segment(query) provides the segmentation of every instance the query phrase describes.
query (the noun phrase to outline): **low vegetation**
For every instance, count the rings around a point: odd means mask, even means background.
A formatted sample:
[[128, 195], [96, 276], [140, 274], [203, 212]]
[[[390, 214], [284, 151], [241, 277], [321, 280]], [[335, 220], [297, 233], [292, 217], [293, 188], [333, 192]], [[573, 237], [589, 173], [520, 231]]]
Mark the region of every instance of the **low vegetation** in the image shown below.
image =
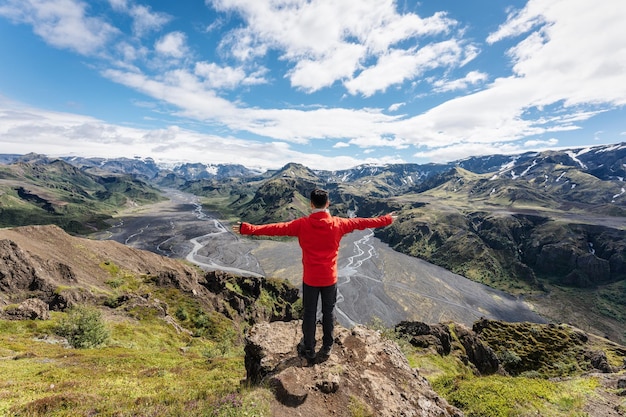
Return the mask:
[[[454, 325], [451, 323], [452, 349], [451, 354], [443, 355], [426, 346], [416, 347], [411, 344], [401, 335], [387, 329], [383, 333], [400, 344], [412, 367], [416, 368], [431, 384], [437, 393], [446, 398], [448, 402], [462, 410], [467, 417], [503, 417], [537, 415], [554, 417], [577, 416], [589, 416], [590, 403], [600, 397], [606, 388], [601, 387], [599, 374], [592, 372], [582, 357], [580, 341], [571, 339], [581, 336], [565, 327], [519, 323], [490, 322], [487, 331], [481, 331], [480, 336], [497, 354], [505, 371], [489, 375], [480, 375], [468, 361], [463, 348], [454, 335]], [[597, 343], [589, 340], [591, 347], [607, 349], [609, 362], [619, 370], [624, 364], [625, 350], [621, 346], [616, 353], [611, 344], [598, 339]], [[626, 412], [626, 400], [622, 400], [615, 410]]]
[[250, 389], [240, 383], [245, 376], [241, 335], [229, 333], [224, 328], [202, 327], [205, 333], [182, 331], [163, 319], [152, 317], [139, 320], [111, 314], [108, 308], [80, 307], [66, 312], [53, 312], [49, 321], [0, 321], [0, 366], [2, 370], [0, 385], [0, 415], [13, 416], [68, 416], [85, 415], [146, 416], [268, 416], [268, 393], [262, 389]]
[[69, 310], [66, 316], [61, 319], [55, 330], [56, 334], [67, 339], [68, 344], [75, 348], [96, 348], [106, 344], [109, 340], [110, 335], [103, 319], [100, 311], [96, 309], [83, 306], [78, 306]]

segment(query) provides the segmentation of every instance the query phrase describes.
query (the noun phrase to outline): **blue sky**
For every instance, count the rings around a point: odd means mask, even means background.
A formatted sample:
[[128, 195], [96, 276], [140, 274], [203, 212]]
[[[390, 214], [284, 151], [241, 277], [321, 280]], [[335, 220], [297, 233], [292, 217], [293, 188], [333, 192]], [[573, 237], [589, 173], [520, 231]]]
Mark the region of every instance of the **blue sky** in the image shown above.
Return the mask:
[[251, 167], [277, 168], [294, 161], [316, 169], [342, 169], [364, 164], [445, 162], [477, 155], [578, 147], [621, 142], [626, 140], [626, 1], [553, 0], [397, 1], [385, 0], [197, 0], [173, 1], [97, 0], [0, 0], [0, 153], [41, 153], [54, 156], [150, 157], [163, 162], [238, 163]]

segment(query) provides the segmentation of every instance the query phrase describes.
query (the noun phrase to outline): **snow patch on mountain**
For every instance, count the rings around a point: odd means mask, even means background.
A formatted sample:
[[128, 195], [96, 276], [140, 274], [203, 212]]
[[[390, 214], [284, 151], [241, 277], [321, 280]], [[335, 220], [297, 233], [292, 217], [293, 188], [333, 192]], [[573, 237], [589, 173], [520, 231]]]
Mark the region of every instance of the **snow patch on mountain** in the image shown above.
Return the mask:
[[582, 150], [581, 150], [576, 153], [572, 151], [566, 151], [565, 153], [574, 161], [579, 164], [581, 168], [586, 169], [587, 169], [587, 166], [577, 157], [579, 156], [590, 151], [592, 149], [590, 148], [586, 148]]

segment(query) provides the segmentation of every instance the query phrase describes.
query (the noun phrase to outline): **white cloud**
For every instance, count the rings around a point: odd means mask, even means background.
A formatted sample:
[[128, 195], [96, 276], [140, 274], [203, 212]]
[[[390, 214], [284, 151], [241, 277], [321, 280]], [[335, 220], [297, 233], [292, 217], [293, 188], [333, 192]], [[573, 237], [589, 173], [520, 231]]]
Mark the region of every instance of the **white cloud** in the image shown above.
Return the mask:
[[113, 62], [112, 65], [130, 70], [138, 70], [135, 65], [137, 65], [142, 62], [149, 54], [149, 50], [142, 46], [136, 46], [125, 41], [121, 41], [115, 45], [113, 51], [115, 56], [119, 57], [120, 60]]
[[391, 50], [386, 54], [379, 57], [377, 63], [364, 70], [353, 79], [345, 82], [346, 88], [353, 94], [361, 93], [365, 96], [371, 96], [380, 91], [385, 91], [390, 85], [399, 84], [408, 79], [415, 79], [426, 71], [441, 67], [449, 67], [458, 65], [464, 58], [464, 51], [462, 46], [453, 40], [430, 44], [418, 49], [410, 50]]
[[394, 112], [398, 110], [403, 106], [407, 104], [405, 103], [394, 103], [388, 107], [388, 111], [390, 112]]
[[373, 134], [363, 134], [362, 136], [353, 138], [349, 142], [349, 144], [358, 146], [366, 149], [371, 148], [388, 147], [392, 147], [396, 149], [405, 149], [407, 145], [406, 141], [397, 137], [393, 138], [384, 137], [375, 133]]
[[198, 62], [195, 64], [194, 73], [205, 81], [203, 83], [208, 89], [230, 89], [238, 87], [242, 85], [252, 85], [266, 83], [267, 81], [263, 78], [264, 70], [254, 74], [248, 75], [243, 68], [223, 67], [211, 62]]
[[529, 6], [532, 0], [523, 9], [515, 10], [509, 14], [506, 23], [500, 26], [497, 31], [490, 34], [486, 39], [489, 45], [507, 38], [518, 36], [528, 32], [532, 29], [538, 26], [544, 25], [546, 21], [544, 17], [541, 13], [535, 13], [532, 7]]
[[[344, 81], [350, 93], [370, 95], [418, 75], [417, 66], [424, 68], [434, 65], [418, 61], [429, 53], [420, 53], [417, 59], [410, 59], [417, 49], [417, 38], [434, 35], [444, 34], [457, 24], [441, 12], [424, 19], [413, 13], [397, 14], [395, 2], [387, 0], [353, 1], [315, 0], [311, 1], [297, 0], [286, 3], [261, 2], [254, 0], [213, 0], [212, 5], [219, 11], [238, 11], [247, 23], [246, 28], [239, 28], [230, 33], [223, 46], [222, 50], [230, 49], [236, 57], [247, 60], [263, 55], [271, 49], [279, 51], [283, 59], [294, 64], [287, 74], [292, 85], [311, 92], [333, 85], [337, 81]], [[402, 58], [410, 64], [408, 70], [401, 66], [390, 72], [388, 67]], [[443, 65], [445, 60], [439, 59], [435, 66]], [[369, 87], [372, 80], [376, 80], [376, 88]], [[401, 50], [400, 44], [405, 42], [410, 44]], [[377, 64], [367, 64], [373, 60]], [[456, 64], [455, 60], [447, 64]]]
[[433, 84], [435, 91], [445, 92], [450, 91], [460, 90], [464, 90], [471, 86], [482, 83], [488, 79], [488, 74], [478, 71], [470, 71], [466, 76], [460, 79], [452, 80], [448, 80], [444, 79], [440, 80], [436, 80]]
[[343, 142], [336, 142], [333, 146], [333, 148], [339, 149], [342, 148], [346, 148], [350, 146], [350, 144]]
[[109, 2], [111, 6], [114, 10], [120, 11], [124, 11], [128, 10], [128, 0], [109, 0]]
[[231, 31], [231, 32], [224, 34], [220, 42], [219, 48], [222, 54], [227, 54], [242, 62], [247, 62], [252, 61], [257, 58], [265, 56], [268, 50], [268, 46], [255, 37], [251, 30], [244, 28], [239, 28]]
[[544, 140], [529, 140], [524, 142], [523, 146], [526, 148], [530, 148], [534, 150], [538, 148], [552, 148], [557, 145], [559, 141], [555, 138], [550, 138], [552, 139]]
[[4, 16], [16, 22], [29, 24], [33, 26], [34, 32], [51, 45], [60, 48], [73, 50], [83, 55], [90, 55], [100, 52], [109, 40], [118, 35], [119, 31], [102, 19], [86, 16], [88, 5], [84, 2], [76, 0], [7, 0], [0, 8], [0, 16]]
[[166, 57], [176, 58], [179, 59], [185, 57], [188, 52], [188, 49], [186, 45], [186, 35], [181, 32], [177, 31], [175, 32], [170, 32], [156, 41], [155, 46], [155, 51], [160, 54]]
[[152, 78], [142, 73], [117, 70], [107, 70], [102, 74], [114, 81], [132, 88], [150, 96], [181, 108], [179, 115], [205, 121], [218, 122], [227, 126], [234, 131], [246, 131], [270, 138], [297, 143], [305, 143], [312, 139], [320, 139], [354, 137], [362, 138], [367, 136], [388, 134], [393, 127], [392, 122], [399, 117], [385, 115], [379, 110], [366, 109], [358, 110], [335, 108], [318, 108], [311, 110], [250, 108], [235, 104], [218, 96], [215, 91], [207, 87], [197, 75], [184, 70], [171, 71], [157, 78]]
[[127, 14], [133, 18], [133, 32], [138, 36], [142, 36], [149, 32], [159, 30], [173, 18], [165, 13], [155, 12], [148, 6], [130, 4], [128, 0], [108, 0], [113, 10]]
[[132, 7], [129, 11], [134, 20], [133, 25], [133, 30], [138, 36], [142, 36], [145, 33], [158, 30], [171, 20], [171, 17], [163, 13], [156, 13], [151, 10], [150, 7], [139, 5], [137, 5]]
[[[626, 19], [626, 3], [621, 2], [603, 3], [604, 7], [584, 0], [564, 0], [547, 2], [531, 0], [522, 11], [514, 15], [496, 32], [487, 39], [493, 41], [501, 39], [506, 35], [512, 36], [532, 27], [537, 29], [509, 52], [513, 60], [515, 73], [526, 80], [527, 86], [537, 92], [533, 105], [549, 105], [561, 100], [566, 107], [581, 104], [604, 104], [621, 105], [626, 104], [626, 45], [623, 24]], [[540, 23], [545, 23], [539, 27], [535, 27]]]
[[365, 48], [361, 45], [347, 43], [338, 46], [337, 49], [328, 52], [326, 56], [316, 59], [302, 59], [298, 61], [294, 67], [288, 74], [292, 86], [304, 89], [309, 92], [313, 92], [332, 85], [338, 80], [351, 78], [359, 66], [358, 62], [365, 52]]

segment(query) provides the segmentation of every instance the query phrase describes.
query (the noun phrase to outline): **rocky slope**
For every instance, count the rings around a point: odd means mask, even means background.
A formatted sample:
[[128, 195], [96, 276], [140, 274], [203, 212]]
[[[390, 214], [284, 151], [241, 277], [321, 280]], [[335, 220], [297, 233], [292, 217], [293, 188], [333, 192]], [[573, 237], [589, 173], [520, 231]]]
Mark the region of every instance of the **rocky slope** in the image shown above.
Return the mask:
[[[47, 309], [62, 311], [77, 304], [106, 305], [121, 312], [140, 305], [155, 309], [160, 316], [165, 317], [174, 314], [162, 300], [156, 300], [149, 294], [158, 288], [171, 286], [181, 290], [199, 303], [208, 311], [215, 311], [236, 326], [243, 323], [274, 319], [293, 319], [297, 313], [290, 306], [298, 299], [298, 290], [284, 282], [235, 276], [217, 271], [206, 273], [179, 260], [171, 259], [146, 251], [136, 249], [111, 241], [97, 241], [71, 236], [56, 226], [27, 226], [0, 230], [0, 316], [15, 313], [23, 302], [30, 299], [37, 299], [44, 303]], [[273, 302], [263, 305], [258, 299], [269, 294]]]
[[[272, 416], [283, 417], [319, 415], [354, 416], [461, 416], [467, 403], [461, 400], [463, 388], [457, 388], [461, 382], [473, 378], [466, 375], [448, 384], [451, 403], [435, 393], [419, 369], [412, 368], [397, 343], [380, 332], [359, 325], [349, 329], [337, 326], [333, 351], [328, 358], [317, 358], [312, 364], [297, 355], [296, 346], [300, 339], [300, 321], [259, 323], [250, 329], [246, 338], [246, 384], [271, 387], [273, 391], [271, 406]], [[451, 364], [457, 361], [466, 365], [479, 381], [489, 375], [498, 375], [500, 380], [492, 380], [493, 386], [479, 382], [484, 393], [498, 392], [503, 377], [544, 379], [549, 377], [555, 383], [578, 379], [592, 381], [593, 391], [583, 396], [585, 415], [597, 417], [621, 416], [626, 410], [626, 402], [622, 399], [626, 393], [626, 347], [602, 339], [566, 325], [547, 325], [480, 320], [470, 329], [455, 323], [428, 324], [419, 322], [401, 322], [395, 328], [395, 337], [410, 343], [422, 356], [430, 354], [444, 358]], [[509, 415], [492, 408], [493, 415]], [[565, 411], [553, 415], [571, 415]], [[317, 335], [320, 340], [320, 326]]]

